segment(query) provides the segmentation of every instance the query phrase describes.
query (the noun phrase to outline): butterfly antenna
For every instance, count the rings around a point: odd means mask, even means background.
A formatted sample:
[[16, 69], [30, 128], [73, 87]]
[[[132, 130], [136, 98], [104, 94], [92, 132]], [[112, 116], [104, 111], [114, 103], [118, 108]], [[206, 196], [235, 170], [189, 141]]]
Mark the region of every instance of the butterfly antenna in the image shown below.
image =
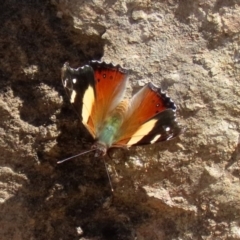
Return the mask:
[[91, 149], [91, 150], [83, 152], [78, 154], [65, 159], [58, 161], [57, 164], [60, 164], [64, 162], [77, 157], [81, 155], [83, 155], [90, 152], [97, 150], [95, 149]]
[[107, 174], [110, 186], [112, 192], [114, 192], [111, 180], [108, 169], [104, 158], [103, 160]]

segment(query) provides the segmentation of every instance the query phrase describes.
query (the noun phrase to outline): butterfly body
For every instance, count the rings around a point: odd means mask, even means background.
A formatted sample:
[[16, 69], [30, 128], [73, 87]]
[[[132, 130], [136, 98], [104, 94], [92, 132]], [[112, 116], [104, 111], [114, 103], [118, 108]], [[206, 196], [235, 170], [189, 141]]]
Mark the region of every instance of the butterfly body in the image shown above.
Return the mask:
[[146, 84], [140, 91], [135, 94], [131, 100], [123, 100], [126, 87], [128, 81], [127, 76], [127, 70], [122, 68], [119, 65], [115, 66], [104, 62], [92, 61], [88, 65], [75, 69], [71, 68], [68, 63], [65, 63], [62, 69], [62, 78], [63, 84], [69, 96], [70, 100], [82, 121], [84, 125], [95, 140], [93, 147], [97, 151], [96, 155], [100, 156], [105, 154], [110, 147], [127, 147], [135, 145], [140, 145], [151, 144], [156, 142], [165, 141], [173, 138], [180, 134], [181, 130], [176, 120], [175, 114], [176, 108], [174, 103], [162, 90], [151, 83]]
[[98, 141], [106, 144], [106, 146], [111, 146], [113, 144], [115, 136], [116, 135], [121, 123], [121, 119], [116, 117], [110, 117], [106, 122], [98, 137]]

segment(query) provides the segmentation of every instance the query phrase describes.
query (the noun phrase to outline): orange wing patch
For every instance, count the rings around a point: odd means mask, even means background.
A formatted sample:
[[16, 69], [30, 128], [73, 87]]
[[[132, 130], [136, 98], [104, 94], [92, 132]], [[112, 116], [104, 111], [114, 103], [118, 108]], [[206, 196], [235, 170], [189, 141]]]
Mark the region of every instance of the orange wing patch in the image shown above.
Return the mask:
[[91, 65], [94, 71], [96, 97], [96, 99], [92, 108], [91, 116], [96, 133], [97, 137], [100, 128], [104, 122], [109, 113], [117, 106], [122, 99], [124, 95], [127, 82], [127, 71], [123, 69], [119, 66], [114, 66], [111, 64], [105, 64], [100, 66], [99, 68], [99, 64], [95, 64], [92, 61]]

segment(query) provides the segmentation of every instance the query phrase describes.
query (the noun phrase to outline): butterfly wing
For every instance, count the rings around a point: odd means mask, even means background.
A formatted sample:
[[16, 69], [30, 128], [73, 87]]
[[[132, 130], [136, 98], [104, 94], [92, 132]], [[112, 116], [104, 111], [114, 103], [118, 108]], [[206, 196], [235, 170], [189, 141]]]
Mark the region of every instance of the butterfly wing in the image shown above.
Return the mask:
[[163, 92], [157, 87], [151, 83], [147, 83], [139, 92], [137, 92], [134, 96], [130, 102], [130, 105], [124, 117], [123, 123], [119, 130], [119, 133], [116, 137], [113, 146], [123, 146], [142, 145], [149, 144], [157, 142], [169, 140], [175, 137], [180, 134], [181, 130], [176, 120], [175, 111], [176, 113], [176, 106], [172, 100]]
[[61, 72], [62, 82], [65, 89], [69, 97], [70, 101], [73, 105], [75, 110], [81, 119], [83, 123], [90, 133], [95, 139], [96, 136], [94, 126], [91, 120], [91, 110], [93, 105], [96, 98], [95, 84], [94, 75], [93, 69], [88, 65], [83, 66], [76, 69], [69, 67], [69, 63], [65, 63], [63, 67]]
[[119, 65], [115, 66], [111, 64], [108, 64], [104, 62], [100, 63], [96, 61], [92, 61], [90, 64], [94, 71], [95, 83], [96, 94], [96, 98], [95, 102], [93, 106], [92, 113], [91, 115], [93, 119], [94, 125], [98, 135], [104, 121], [110, 112], [116, 107], [123, 97], [125, 92], [126, 86], [128, 81], [127, 78], [127, 70], [120, 67]]
[[88, 65], [75, 69], [69, 67], [68, 63], [64, 64], [62, 71], [62, 78], [63, 84], [70, 98], [70, 101], [81, 118], [84, 125], [95, 139], [98, 137], [100, 128], [107, 116], [118, 104], [121, 100], [124, 94], [127, 82], [127, 70], [123, 69], [119, 65], [115, 66], [104, 62], [92, 61]]

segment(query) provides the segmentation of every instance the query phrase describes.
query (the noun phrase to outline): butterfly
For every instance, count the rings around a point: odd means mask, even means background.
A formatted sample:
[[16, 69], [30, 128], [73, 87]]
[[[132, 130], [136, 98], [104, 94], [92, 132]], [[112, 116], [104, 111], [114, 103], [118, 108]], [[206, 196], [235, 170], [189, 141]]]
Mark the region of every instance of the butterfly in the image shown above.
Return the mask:
[[126, 147], [150, 144], [169, 140], [177, 136], [181, 133], [181, 129], [176, 119], [176, 105], [161, 89], [150, 82], [143, 87], [133, 96], [131, 100], [124, 99], [124, 95], [128, 81], [128, 70], [123, 68], [119, 65], [114, 66], [114, 64], [96, 61], [91, 61], [89, 64], [75, 69], [70, 67], [66, 62], [62, 68], [62, 82], [71, 102], [82, 121], [83, 124], [95, 140], [92, 149], [96, 150], [95, 156], [104, 156], [110, 148], [119, 147]]

